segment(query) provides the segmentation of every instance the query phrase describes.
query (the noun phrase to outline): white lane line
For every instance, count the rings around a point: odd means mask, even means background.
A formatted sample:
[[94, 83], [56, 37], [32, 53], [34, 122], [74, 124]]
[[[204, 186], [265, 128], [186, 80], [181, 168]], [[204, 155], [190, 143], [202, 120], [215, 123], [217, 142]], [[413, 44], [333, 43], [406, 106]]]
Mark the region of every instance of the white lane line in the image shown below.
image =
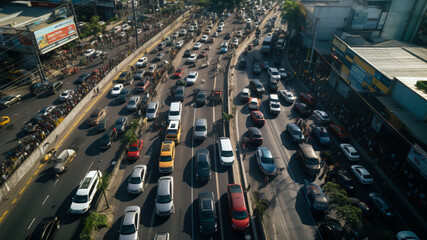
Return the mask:
[[[192, 206], [193, 206], [191, 209], [191, 215], [192, 233], [192, 238], [190, 239], [194, 239], [194, 227], [195, 229], [194, 222], [194, 204], [192, 204], [193, 203], [194, 195], [194, 172], [192, 159], [191, 161], [190, 159], [191, 169], [191, 201]], [[194, 107], [193, 116], [193, 122], [192, 126], [195, 126], [196, 112], [197, 110], [195, 102], [193, 106]], [[194, 154], [194, 134], [192, 134], [191, 157], [192, 156], [193, 158]]]
[[52, 187], [53, 189], [58, 182], [59, 180], [59, 178], [58, 178], [53, 185]]
[[47, 195], [42, 204], [42, 206], [43, 206], [49, 197], [49, 195]]
[[27, 229], [28, 231], [30, 229], [35, 220], [35, 218], [33, 218], [33, 219], [29, 225]]

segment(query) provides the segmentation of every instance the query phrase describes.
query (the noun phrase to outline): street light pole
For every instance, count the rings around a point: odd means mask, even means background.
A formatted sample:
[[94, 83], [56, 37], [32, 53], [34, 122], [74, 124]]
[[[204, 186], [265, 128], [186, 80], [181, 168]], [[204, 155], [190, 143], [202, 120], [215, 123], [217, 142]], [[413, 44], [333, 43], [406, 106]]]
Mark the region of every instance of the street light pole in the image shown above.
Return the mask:
[[[106, 186], [105, 184], [107, 183], [102, 182], [105, 180], [102, 180], [101, 183], [102, 194], [104, 195], [105, 201], [107, 205], [107, 209], [109, 209], [110, 208], [107, 197], [106, 196], [105, 190]], [[99, 164], [103, 161], [101, 160], [102, 159], [98, 160], [97, 165], [97, 169], [98, 179], [99, 177]]]
[[134, 0], [132, 0], [133, 17], [134, 19], [134, 27], [136, 39], [136, 48], [140, 47], [139, 46], [138, 36], [137, 27], [136, 16], [135, 7]]

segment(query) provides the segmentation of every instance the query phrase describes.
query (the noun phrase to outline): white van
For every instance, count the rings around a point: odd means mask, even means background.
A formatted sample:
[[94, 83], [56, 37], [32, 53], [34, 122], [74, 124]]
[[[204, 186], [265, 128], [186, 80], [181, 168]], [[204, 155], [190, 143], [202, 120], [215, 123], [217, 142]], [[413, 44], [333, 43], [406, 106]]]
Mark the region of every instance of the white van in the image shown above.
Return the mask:
[[172, 121], [176, 120], [177, 121], [181, 121], [182, 107], [182, 103], [180, 102], [172, 102], [170, 106], [170, 109], [168, 115], [168, 121]]
[[97, 191], [99, 182], [102, 177], [102, 172], [94, 170], [87, 173], [84, 179], [82, 180], [76, 193], [72, 200], [72, 202], [69, 211], [74, 214], [83, 214], [89, 210], [93, 199]]

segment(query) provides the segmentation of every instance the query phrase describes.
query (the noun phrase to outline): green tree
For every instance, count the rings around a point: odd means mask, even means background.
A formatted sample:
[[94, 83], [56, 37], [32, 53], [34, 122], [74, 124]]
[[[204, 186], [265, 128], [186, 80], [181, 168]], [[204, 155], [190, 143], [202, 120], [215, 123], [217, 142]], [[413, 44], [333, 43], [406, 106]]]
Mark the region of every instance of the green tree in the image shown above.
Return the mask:
[[228, 114], [225, 112], [223, 112], [224, 119], [228, 122], [230, 122], [231, 119], [234, 118], [233, 114]]
[[292, 29], [296, 30], [297, 31], [301, 30], [306, 24], [306, 15], [307, 15], [301, 3], [301, 2], [286, 0], [283, 5], [281, 16], [285, 18], [288, 22], [288, 26]]
[[350, 204], [350, 200], [345, 190], [341, 188], [338, 184], [331, 182], [327, 182], [323, 188], [325, 192], [330, 199], [329, 202], [332, 209], [335, 210], [338, 219], [345, 221], [345, 226], [355, 230], [361, 230], [363, 226], [362, 219], [362, 211], [358, 208]]

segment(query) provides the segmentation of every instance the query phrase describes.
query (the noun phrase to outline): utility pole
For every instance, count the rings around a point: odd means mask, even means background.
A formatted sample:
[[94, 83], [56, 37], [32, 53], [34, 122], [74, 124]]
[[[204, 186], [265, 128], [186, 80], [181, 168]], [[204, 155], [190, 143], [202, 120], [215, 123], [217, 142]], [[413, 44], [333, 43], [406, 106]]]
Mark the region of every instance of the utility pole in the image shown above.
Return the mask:
[[33, 45], [33, 49], [32, 47], [35, 57], [36, 55], [37, 63], [38, 63], [37, 66], [39, 70], [40, 77], [41, 77], [43, 81], [46, 81], [47, 79], [45, 72], [43, 68], [41, 60], [39, 56], [39, 51], [35, 49], [38, 48], [38, 45], [34, 36], [34, 33], [31, 31], [29, 26], [27, 26], [27, 31], [30, 36]]
[[96, 0], [94, 0], [93, 3], [94, 7], [95, 15], [98, 16], [96, 6]]
[[312, 47], [309, 61], [309, 68], [307, 69], [311, 70], [311, 65], [314, 52], [316, 39], [317, 35], [317, 28], [318, 22], [318, 18], [316, 18], [315, 22], [314, 31], [312, 43]]
[[132, 0], [133, 17], [134, 19], [134, 27], [136, 39], [136, 48], [140, 47], [139, 46], [138, 36], [137, 27], [136, 14], [134, 0]]
[[68, 0], [67, 5], [67, 7], [69, 3], [71, 5], [71, 9], [74, 17], [75, 23], [76, 24], [77, 24], [76, 28], [80, 39], [80, 29], [79, 29], [77, 16], [74, 9], [74, 6], [71, 0]]

